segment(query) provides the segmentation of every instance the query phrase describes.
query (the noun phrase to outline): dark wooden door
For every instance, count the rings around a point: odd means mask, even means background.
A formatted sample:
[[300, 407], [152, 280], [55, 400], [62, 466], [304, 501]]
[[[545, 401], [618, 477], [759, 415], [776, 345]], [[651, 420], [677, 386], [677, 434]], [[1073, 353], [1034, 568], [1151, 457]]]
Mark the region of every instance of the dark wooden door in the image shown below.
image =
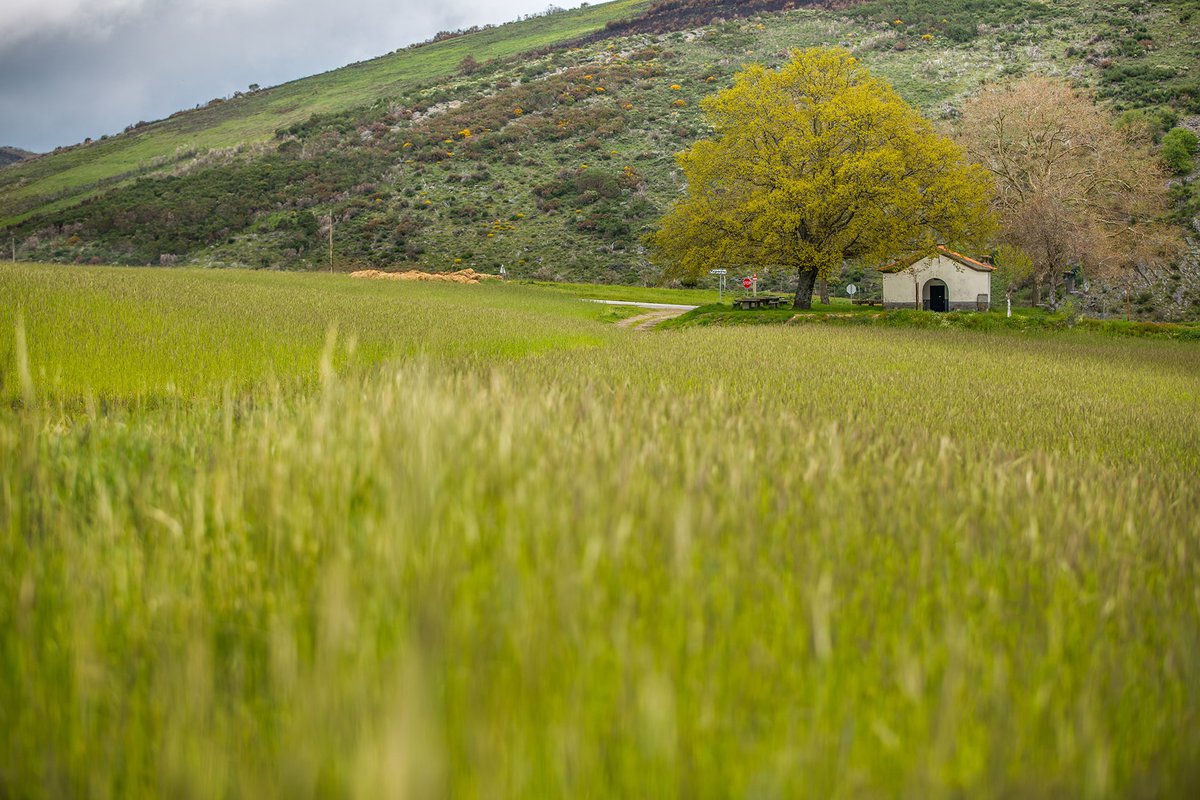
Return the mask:
[[947, 311], [947, 287], [943, 285], [935, 285], [929, 286], [930, 306], [930, 311], [943, 312]]

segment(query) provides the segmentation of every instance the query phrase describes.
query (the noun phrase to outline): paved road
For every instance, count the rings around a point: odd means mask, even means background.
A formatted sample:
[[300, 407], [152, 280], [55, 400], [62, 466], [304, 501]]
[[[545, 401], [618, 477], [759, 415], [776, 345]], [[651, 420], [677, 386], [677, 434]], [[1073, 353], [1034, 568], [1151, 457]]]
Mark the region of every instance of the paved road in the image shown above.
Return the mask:
[[611, 300], [585, 299], [586, 302], [593, 302], [611, 305], [636, 307], [647, 309], [648, 313], [620, 320], [616, 323], [616, 327], [631, 328], [637, 331], [648, 331], [664, 321], [679, 316], [697, 307], [693, 305], [672, 304]]

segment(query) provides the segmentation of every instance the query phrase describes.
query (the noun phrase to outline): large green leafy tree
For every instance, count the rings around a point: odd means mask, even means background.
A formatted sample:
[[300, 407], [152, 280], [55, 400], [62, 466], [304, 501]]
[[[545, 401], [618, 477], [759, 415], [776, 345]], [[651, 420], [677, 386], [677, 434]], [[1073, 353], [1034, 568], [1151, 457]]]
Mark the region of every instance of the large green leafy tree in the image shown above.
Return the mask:
[[677, 274], [700, 274], [713, 267], [780, 267], [795, 271], [799, 281], [794, 307], [810, 308], [814, 283], [837, 273], [846, 259], [884, 260], [898, 255], [932, 249], [939, 243], [963, 243], [984, 236], [989, 228], [990, 179], [981, 167], [967, 164], [961, 151], [891, 89], [871, 75], [847, 50], [818, 48], [793, 52], [791, 61], [777, 71], [754, 65], [737, 75], [733, 86], [705, 100], [703, 106], [715, 133], [678, 156], [687, 184], [687, 193], [668, 212], [647, 239], [652, 258]]

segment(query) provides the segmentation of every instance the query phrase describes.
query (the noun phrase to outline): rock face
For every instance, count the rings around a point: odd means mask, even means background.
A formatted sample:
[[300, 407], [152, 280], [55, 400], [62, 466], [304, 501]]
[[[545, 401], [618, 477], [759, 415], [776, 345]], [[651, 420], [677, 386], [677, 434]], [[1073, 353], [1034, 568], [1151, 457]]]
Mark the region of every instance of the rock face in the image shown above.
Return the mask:
[[19, 162], [31, 157], [36, 154], [14, 147], [0, 147], [0, 168], [9, 164]]

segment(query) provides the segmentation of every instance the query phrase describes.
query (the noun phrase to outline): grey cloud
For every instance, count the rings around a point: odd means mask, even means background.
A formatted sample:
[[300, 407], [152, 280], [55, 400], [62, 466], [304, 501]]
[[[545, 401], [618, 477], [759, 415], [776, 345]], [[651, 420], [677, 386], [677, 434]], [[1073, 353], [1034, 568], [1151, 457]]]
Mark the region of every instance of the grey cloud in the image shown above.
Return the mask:
[[91, 37], [102, 38], [110, 32], [112, 24], [124, 17], [135, 15], [146, 5], [146, 0], [6, 0], [4, 6], [0, 7], [0, 49], [28, 38], [55, 31], [72, 31]]
[[304, 0], [6, 0], [0, 10], [0, 78], [0, 144], [40, 151], [113, 132], [140, 120], [157, 119], [257, 83], [266, 87], [383, 54], [429, 37], [440, 30], [503, 22], [546, 7], [546, 0], [417, 2], [413, 0], [344, 0], [335, 3]]

